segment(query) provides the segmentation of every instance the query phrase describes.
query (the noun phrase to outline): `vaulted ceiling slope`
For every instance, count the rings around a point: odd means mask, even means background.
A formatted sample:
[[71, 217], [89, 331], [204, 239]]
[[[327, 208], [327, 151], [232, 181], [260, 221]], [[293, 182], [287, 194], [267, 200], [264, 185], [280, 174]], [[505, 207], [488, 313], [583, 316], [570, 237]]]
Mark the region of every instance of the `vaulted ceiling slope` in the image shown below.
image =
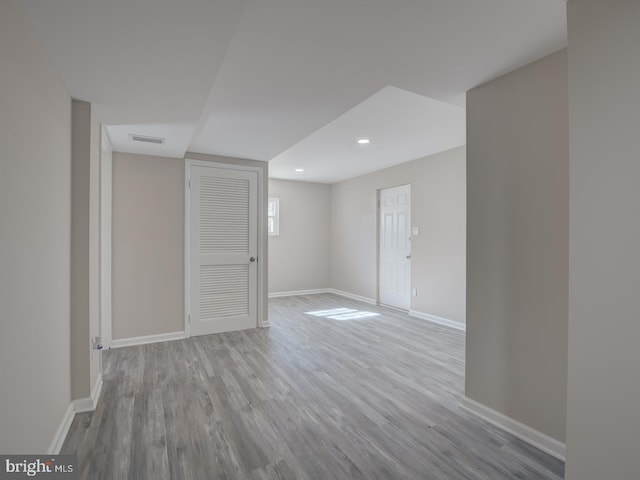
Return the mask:
[[[565, 2], [561, 0], [113, 0], [22, 0], [37, 32], [72, 96], [94, 103], [111, 136], [115, 149], [173, 156], [192, 151], [270, 161], [388, 86], [463, 108], [466, 90], [566, 46]], [[133, 145], [129, 133], [165, 137], [166, 145]]]

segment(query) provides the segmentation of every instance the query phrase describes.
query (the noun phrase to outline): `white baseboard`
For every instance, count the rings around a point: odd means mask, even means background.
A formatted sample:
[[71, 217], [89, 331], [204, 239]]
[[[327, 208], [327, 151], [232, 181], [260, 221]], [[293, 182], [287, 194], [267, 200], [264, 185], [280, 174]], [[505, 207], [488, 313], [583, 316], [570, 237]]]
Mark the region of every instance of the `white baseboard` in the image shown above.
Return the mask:
[[78, 413], [90, 412], [95, 410], [99, 399], [103, 383], [102, 375], [99, 375], [91, 393], [91, 397], [84, 398], [71, 401], [59, 427], [49, 448], [47, 453], [54, 455], [59, 454], [75, 416]]
[[75, 416], [75, 412], [73, 406], [73, 402], [71, 402], [68, 407], [58, 428], [54, 436], [53, 440], [48, 449], [47, 454], [55, 455], [59, 454], [61, 450], [73, 420]]
[[103, 383], [102, 374], [97, 379], [92, 391], [90, 397], [83, 398], [74, 400], [72, 404], [75, 413], [81, 413], [93, 411], [96, 409]]
[[121, 339], [113, 339], [111, 346], [113, 348], [117, 348], [140, 345], [154, 343], [177, 340], [180, 340], [186, 338], [184, 330], [180, 332], [175, 332], [144, 336]]
[[417, 311], [413, 310], [410, 310], [408, 315], [418, 318], [449, 327], [463, 331], [466, 331], [466, 324], [441, 317]]
[[296, 296], [317, 294], [330, 293], [366, 303], [375, 305], [378, 303], [375, 299], [366, 297], [343, 291], [331, 288], [323, 288], [325, 289], [302, 290], [297, 291], [277, 292], [269, 293], [269, 298], [273, 298], [291, 296]]
[[460, 405], [461, 408], [483, 419], [493, 425], [509, 433], [560, 460], [565, 461], [566, 455], [566, 444], [555, 439], [526, 425], [488, 407], [465, 396]]
[[327, 289], [328, 293], [332, 293], [341, 296], [373, 305], [377, 305], [377, 301], [375, 299], [362, 296], [347, 292], [331, 288]]
[[317, 289], [307, 290], [291, 291], [277, 292], [269, 293], [268, 296], [270, 298], [284, 297], [291, 296], [310, 295], [315, 294], [329, 293], [330, 289], [327, 288], [323, 289]]

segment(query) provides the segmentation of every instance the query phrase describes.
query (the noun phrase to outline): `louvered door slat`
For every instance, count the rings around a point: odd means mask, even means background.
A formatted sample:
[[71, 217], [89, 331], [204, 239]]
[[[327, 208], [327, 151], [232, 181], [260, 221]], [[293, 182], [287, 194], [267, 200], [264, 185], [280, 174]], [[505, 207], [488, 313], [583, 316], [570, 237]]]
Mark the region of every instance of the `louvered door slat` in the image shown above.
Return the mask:
[[200, 292], [201, 320], [211, 320], [218, 316], [247, 315], [249, 311], [249, 270], [248, 265], [221, 266], [215, 265], [203, 265], [200, 270]]
[[227, 253], [248, 253], [249, 247], [249, 217], [250, 213], [249, 196], [249, 179], [225, 178], [206, 176], [202, 176], [200, 180], [200, 253], [204, 254]]
[[249, 259], [257, 257], [257, 174], [253, 172], [197, 166], [191, 168], [191, 223], [191, 286], [192, 334], [197, 335], [257, 327], [257, 265]]

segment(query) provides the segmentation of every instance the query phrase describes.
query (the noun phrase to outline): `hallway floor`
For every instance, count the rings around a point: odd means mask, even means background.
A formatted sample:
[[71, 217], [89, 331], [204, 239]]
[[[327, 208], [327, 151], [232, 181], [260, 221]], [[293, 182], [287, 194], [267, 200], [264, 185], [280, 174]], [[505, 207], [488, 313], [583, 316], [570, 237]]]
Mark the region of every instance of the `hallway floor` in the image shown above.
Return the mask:
[[377, 307], [329, 294], [270, 299], [270, 328], [198, 337], [177, 341], [104, 351], [104, 384], [96, 411], [76, 416], [61, 453], [77, 453], [81, 479], [183, 480], [236, 479], [270, 480], [421, 479], [538, 479], [562, 479], [565, 464], [458, 408], [464, 387], [464, 332], [439, 326], [387, 308]]

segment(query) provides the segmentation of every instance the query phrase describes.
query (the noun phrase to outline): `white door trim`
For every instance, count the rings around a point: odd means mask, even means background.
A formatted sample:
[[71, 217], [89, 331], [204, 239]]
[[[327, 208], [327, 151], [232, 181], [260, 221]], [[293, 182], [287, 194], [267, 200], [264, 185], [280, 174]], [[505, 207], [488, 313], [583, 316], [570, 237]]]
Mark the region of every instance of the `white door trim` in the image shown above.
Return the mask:
[[190, 233], [191, 224], [190, 189], [190, 172], [192, 166], [198, 166], [232, 170], [252, 171], [257, 173], [258, 203], [257, 207], [258, 211], [257, 246], [258, 250], [257, 279], [257, 327], [266, 327], [263, 316], [264, 306], [264, 285], [263, 278], [265, 257], [264, 232], [264, 212], [263, 169], [256, 167], [234, 164], [209, 161], [197, 160], [185, 158], [185, 255], [184, 259], [185, 269], [184, 312], [185, 338], [189, 338], [191, 334], [190, 321], [190, 269], [190, 248], [191, 244]]

